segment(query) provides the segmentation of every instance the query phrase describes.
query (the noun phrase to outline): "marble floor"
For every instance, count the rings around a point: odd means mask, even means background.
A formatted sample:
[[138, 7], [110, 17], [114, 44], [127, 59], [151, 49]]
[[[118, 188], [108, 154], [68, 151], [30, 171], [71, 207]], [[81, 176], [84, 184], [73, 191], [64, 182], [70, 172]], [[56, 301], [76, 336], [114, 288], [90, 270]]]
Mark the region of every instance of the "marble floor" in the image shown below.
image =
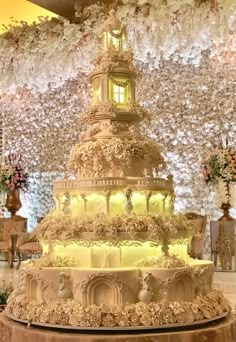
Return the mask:
[[14, 268], [12, 269], [10, 269], [8, 263], [3, 261], [0, 261], [0, 287], [2, 282], [11, 283], [12, 283], [13, 287], [17, 287], [16, 286], [18, 282], [20, 272]]
[[[236, 272], [215, 272], [214, 277], [214, 286], [215, 288], [223, 290], [223, 291], [225, 295], [231, 303], [233, 311], [236, 312]], [[11, 282], [14, 288], [16, 286], [19, 278], [20, 272], [14, 268], [10, 269], [7, 262], [1, 261], [0, 262], [0, 285], [3, 280], [7, 283]]]

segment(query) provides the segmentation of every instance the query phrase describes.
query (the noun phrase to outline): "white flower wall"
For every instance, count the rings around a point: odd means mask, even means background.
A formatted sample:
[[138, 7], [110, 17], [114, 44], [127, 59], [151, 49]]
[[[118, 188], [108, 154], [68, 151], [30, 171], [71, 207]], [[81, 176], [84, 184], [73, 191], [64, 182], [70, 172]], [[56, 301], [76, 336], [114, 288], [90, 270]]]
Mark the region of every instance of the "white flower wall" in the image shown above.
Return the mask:
[[[137, 100], [152, 113], [152, 120], [143, 127], [148, 134], [161, 144], [168, 164], [168, 172], [174, 175], [176, 197], [175, 206], [178, 211], [194, 211], [208, 215], [210, 219], [216, 218], [219, 213], [214, 206], [213, 195], [203, 183], [200, 173], [200, 160], [204, 153], [211, 145], [220, 143], [222, 136], [227, 134], [230, 143], [236, 145], [236, 69], [234, 65], [224, 66], [224, 47], [228, 39], [229, 33], [236, 32], [236, 1], [219, 1], [215, 8], [212, 1], [170, 1], [166, 2], [154, 1], [123, 1], [123, 5], [117, 8], [117, 15], [127, 25], [129, 39], [134, 51], [135, 61], [141, 72], [137, 80]], [[90, 89], [87, 76], [98, 45], [97, 35], [107, 14], [105, 8], [95, 5], [77, 14], [78, 24], [73, 24], [61, 19], [51, 21], [43, 20], [39, 25], [12, 27], [9, 32], [0, 37], [0, 110], [3, 120], [5, 150], [14, 150], [23, 153], [28, 167], [32, 174], [32, 186], [26, 202], [30, 203], [27, 210], [30, 217], [45, 213], [52, 204], [51, 189], [51, 180], [61, 175], [71, 146], [79, 141], [81, 127], [79, 121], [79, 115], [90, 102]], [[231, 41], [231, 48], [236, 50], [236, 41]], [[212, 57], [217, 54], [220, 58], [217, 63]]]
[[76, 143], [79, 139], [81, 127], [79, 121], [79, 114], [83, 109], [85, 104], [89, 102], [90, 91], [87, 84], [87, 76], [80, 74], [76, 80], [66, 81], [63, 86], [56, 89], [49, 89], [43, 93], [29, 91], [25, 88], [19, 88], [12, 94], [3, 94], [1, 100], [1, 108], [4, 118], [4, 134], [5, 150], [12, 150], [24, 154], [24, 159], [28, 167], [31, 172], [46, 171], [63, 171], [68, 154], [72, 145]]

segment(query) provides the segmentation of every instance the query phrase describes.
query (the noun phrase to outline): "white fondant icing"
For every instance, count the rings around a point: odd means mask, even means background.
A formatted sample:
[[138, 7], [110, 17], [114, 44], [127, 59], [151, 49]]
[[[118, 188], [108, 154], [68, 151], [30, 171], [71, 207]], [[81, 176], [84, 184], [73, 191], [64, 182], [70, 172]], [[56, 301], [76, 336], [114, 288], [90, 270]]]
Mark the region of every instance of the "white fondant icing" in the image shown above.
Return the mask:
[[152, 301], [158, 302], [165, 298], [170, 301], [180, 300], [192, 301], [195, 296], [199, 294], [207, 294], [212, 290], [213, 268], [213, 263], [209, 261], [196, 260], [192, 260], [192, 267], [168, 268], [140, 268], [136, 267], [114, 268], [106, 268], [70, 267], [65, 268], [61, 267], [57, 267], [39, 268], [30, 266], [30, 262], [25, 264], [25, 268], [27, 271], [26, 291], [28, 299], [43, 301], [74, 298], [84, 305], [114, 303], [112, 304], [123, 305], [127, 303], [135, 303], [139, 301], [146, 303]]

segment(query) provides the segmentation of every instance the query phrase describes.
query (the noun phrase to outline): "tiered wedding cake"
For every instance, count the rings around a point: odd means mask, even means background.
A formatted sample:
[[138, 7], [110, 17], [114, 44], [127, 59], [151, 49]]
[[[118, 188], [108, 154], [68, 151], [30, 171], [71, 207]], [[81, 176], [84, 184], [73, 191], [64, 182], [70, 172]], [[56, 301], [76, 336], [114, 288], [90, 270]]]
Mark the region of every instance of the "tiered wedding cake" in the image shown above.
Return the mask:
[[187, 256], [187, 246], [193, 234], [193, 228], [183, 215], [173, 215], [173, 185], [171, 177], [157, 178], [158, 169], [165, 164], [155, 143], [140, 133], [140, 121], [145, 118], [146, 112], [135, 103], [135, 69], [132, 63], [132, 53], [123, 48], [125, 34], [121, 24], [112, 13], [105, 23], [103, 37], [104, 49], [95, 62], [95, 69], [90, 75], [93, 91], [93, 104], [82, 116], [81, 121], [87, 124], [87, 130], [81, 136], [81, 143], [73, 147], [69, 159], [69, 168], [77, 173], [77, 179], [65, 179], [54, 183], [54, 191], [57, 207], [55, 211], [46, 216], [36, 229], [36, 233], [43, 246], [43, 256], [36, 260], [26, 262], [18, 288], [10, 296], [6, 312], [14, 319], [61, 326], [96, 327], [158, 326], [168, 324], [192, 322], [217, 316], [230, 310], [228, 303], [220, 292], [212, 289], [213, 262], [193, 260]]

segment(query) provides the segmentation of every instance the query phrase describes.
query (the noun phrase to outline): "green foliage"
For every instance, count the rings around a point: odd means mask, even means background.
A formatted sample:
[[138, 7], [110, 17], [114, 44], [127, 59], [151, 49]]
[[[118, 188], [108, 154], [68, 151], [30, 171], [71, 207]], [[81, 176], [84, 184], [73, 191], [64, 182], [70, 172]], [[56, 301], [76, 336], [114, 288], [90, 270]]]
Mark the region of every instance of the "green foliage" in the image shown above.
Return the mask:
[[8, 284], [4, 281], [3, 280], [0, 288], [0, 305], [5, 305], [7, 302], [7, 300], [9, 296], [13, 290], [12, 284], [10, 283]]
[[222, 147], [218, 148], [218, 147], [213, 150], [208, 152], [205, 157], [202, 163], [202, 171], [206, 184], [212, 184], [217, 183], [219, 179], [223, 179], [226, 182], [236, 182], [236, 148], [228, 146], [224, 148]]

